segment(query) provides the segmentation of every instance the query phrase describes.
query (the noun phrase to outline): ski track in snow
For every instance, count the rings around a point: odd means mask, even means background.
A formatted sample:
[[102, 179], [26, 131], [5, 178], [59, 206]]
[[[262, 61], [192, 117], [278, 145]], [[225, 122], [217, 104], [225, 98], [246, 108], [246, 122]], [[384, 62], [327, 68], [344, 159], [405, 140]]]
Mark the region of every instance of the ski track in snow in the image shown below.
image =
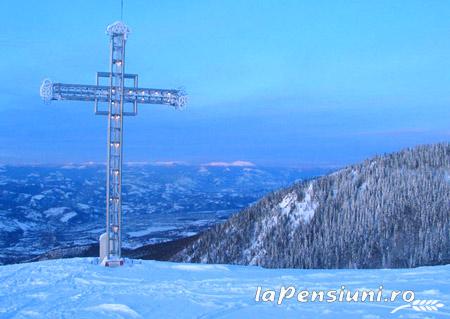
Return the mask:
[[[450, 265], [391, 270], [320, 270], [268, 269], [246, 266], [183, 264], [165, 262], [128, 260], [125, 266], [120, 268], [107, 268], [96, 265], [96, 258], [74, 258], [4, 266], [0, 266], [0, 318], [165, 318], [309, 318], [361, 318], [365, 319], [386, 318], [448, 318], [450, 314]], [[342, 285], [351, 289], [365, 288], [376, 289], [382, 284], [385, 291], [396, 290], [414, 290], [417, 299], [439, 299], [445, 306], [437, 312], [417, 312], [409, 309], [390, 315], [391, 310], [404, 303], [400, 301], [393, 303], [299, 303], [293, 299], [284, 301], [282, 305], [254, 302], [256, 287], [261, 285], [263, 289], [276, 289], [284, 285], [304, 289], [339, 289]]]

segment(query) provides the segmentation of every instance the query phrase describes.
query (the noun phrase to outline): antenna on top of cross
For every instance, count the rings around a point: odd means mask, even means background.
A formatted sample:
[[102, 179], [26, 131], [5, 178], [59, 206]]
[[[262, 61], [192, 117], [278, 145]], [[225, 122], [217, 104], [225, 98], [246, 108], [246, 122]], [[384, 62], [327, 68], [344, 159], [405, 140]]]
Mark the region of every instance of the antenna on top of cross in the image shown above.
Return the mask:
[[121, 0], [121, 13], [120, 20], [123, 21], [123, 0]]

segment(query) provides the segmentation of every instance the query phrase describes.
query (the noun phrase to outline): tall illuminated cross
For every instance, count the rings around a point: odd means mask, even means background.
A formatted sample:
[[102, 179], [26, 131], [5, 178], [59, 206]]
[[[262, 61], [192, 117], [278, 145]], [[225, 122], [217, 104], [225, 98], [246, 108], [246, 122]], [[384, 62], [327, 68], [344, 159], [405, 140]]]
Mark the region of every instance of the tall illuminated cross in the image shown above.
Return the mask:
[[[125, 44], [130, 30], [121, 20], [108, 26], [106, 32], [110, 39], [110, 72], [97, 72], [96, 85], [71, 84], [53, 83], [47, 79], [43, 81], [40, 90], [40, 95], [45, 101], [58, 100], [93, 101], [95, 115], [106, 115], [108, 119], [107, 148], [106, 211], [106, 232], [100, 236], [100, 259], [102, 264], [108, 266], [122, 265], [121, 250], [122, 214], [122, 173], [123, 151], [123, 116], [137, 116], [137, 103], [169, 105], [179, 109], [186, 104], [186, 95], [183, 90], [175, 89], [164, 89], [138, 88], [138, 75], [125, 73]], [[108, 107], [103, 110], [99, 107], [100, 103], [106, 103]], [[100, 85], [101, 80], [107, 81], [107, 85]], [[130, 104], [129, 111], [124, 107]]]

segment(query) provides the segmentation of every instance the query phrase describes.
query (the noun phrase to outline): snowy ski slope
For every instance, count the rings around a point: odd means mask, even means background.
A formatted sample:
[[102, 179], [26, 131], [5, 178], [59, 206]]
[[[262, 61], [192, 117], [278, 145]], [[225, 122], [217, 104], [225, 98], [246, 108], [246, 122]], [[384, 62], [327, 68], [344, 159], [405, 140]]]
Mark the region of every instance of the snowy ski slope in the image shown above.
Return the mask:
[[[127, 260], [126, 266], [114, 269], [97, 266], [95, 258], [76, 258], [32, 263], [0, 266], [0, 318], [177, 318], [363, 318], [367, 319], [382, 318], [450, 318], [450, 265], [392, 270], [319, 270], [265, 269], [257, 267], [218, 265], [181, 264], [165, 262]], [[390, 315], [391, 310], [406, 303], [402, 301], [391, 303], [323, 303], [315, 302], [299, 303], [295, 298], [285, 300], [282, 304], [255, 302], [255, 293], [258, 286], [264, 289], [279, 289], [282, 285], [305, 289], [338, 289], [343, 285], [348, 289], [376, 289], [383, 284], [385, 293], [391, 290], [414, 290], [416, 300], [439, 300], [444, 306], [435, 311], [417, 311], [409, 307]]]

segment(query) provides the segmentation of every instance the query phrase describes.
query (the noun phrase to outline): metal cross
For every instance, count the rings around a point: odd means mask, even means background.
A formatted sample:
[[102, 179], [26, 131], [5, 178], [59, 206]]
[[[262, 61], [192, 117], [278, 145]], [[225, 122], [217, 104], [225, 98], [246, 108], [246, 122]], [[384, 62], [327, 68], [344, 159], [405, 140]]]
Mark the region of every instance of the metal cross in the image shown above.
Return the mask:
[[[137, 103], [152, 104], [164, 104], [179, 108], [183, 107], [187, 101], [185, 91], [178, 89], [166, 89], [138, 88], [138, 75], [125, 73], [125, 44], [130, 30], [121, 20], [108, 26], [106, 32], [109, 36], [111, 45], [110, 60], [110, 72], [97, 72], [96, 85], [90, 85], [53, 83], [47, 79], [43, 81], [40, 90], [40, 95], [45, 101], [58, 100], [93, 101], [95, 115], [106, 115], [108, 119], [108, 124], [106, 192], [106, 232], [100, 236], [100, 259], [102, 264], [108, 266], [123, 265], [123, 260], [121, 256], [122, 200], [123, 125], [123, 117], [129, 115], [133, 116], [137, 115]], [[103, 110], [99, 108], [99, 103], [107, 103], [107, 109]], [[107, 85], [100, 85], [101, 79], [108, 80]], [[125, 104], [132, 104], [131, 110], [125, 110]]]

